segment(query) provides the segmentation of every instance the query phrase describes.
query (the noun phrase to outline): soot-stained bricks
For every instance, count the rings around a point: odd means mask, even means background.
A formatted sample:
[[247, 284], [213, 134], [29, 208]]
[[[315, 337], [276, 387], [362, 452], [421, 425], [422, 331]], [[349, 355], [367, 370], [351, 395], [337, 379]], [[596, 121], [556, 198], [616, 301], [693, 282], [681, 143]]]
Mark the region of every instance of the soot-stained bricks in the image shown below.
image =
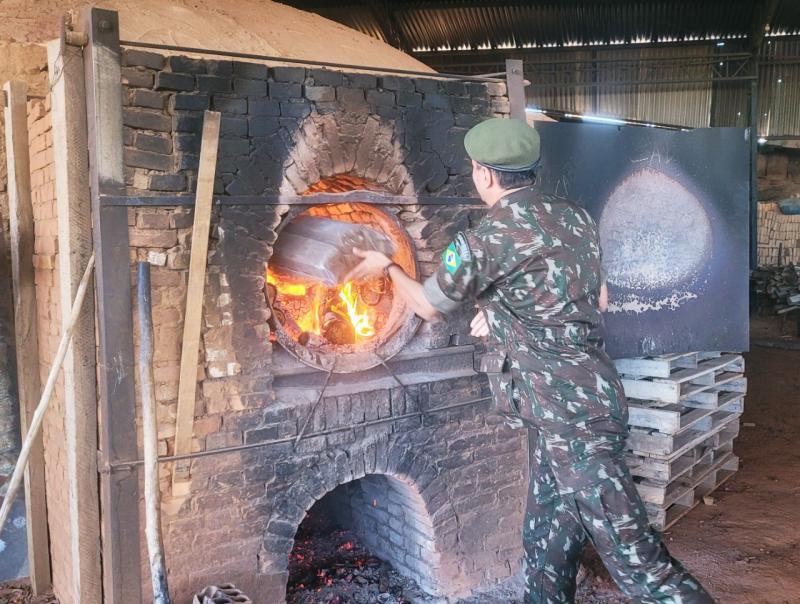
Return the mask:
[[[171, 498], [169, 473], [162, 473], [166, 557], [176, 598], [185, 599], [202, 584], [233, 582], [261, 601], [279, 602], [285, 597], [287, 560], [299, 524], [314, 503], [344, 484], [353, 495], [343, 504], [353, 516], [362, 516], [373, 546], [430, 590], [442, 595], [459, 595], [508, 576], [519, 567], [521, 526], [527, 464], [526, 435], [507, 428], [487, 410], [488, 384], [469, 367], [435, 371], [425, 358], [419, 359], [419, 378], [400, 388], [379, 366], [363, 381], [353, 376], [324, 397], [308, 426], [306, 439], [293, 443], [319, 394], [318, 373], [302, 365], [271, 341], [264, 272], [288, 207], [225, 205], [214, 209], [203, 308], [202, 338], [192, 450], [203, 451], [258, 445], [251, 449], [225, 452], [193, 460], [191, 493], [184, 499]], [[203, 111], [210, 108], [223, 114], [215, 189], [216, 195], [300, 194], [319, 180], [341, 174], [356, 175], [392, 194], [474, 196], [462, 140], [468, 127], [482, 118], [508, 113], [505, 86], [294, 67], [270, 67], [257, 63], [195, 59], [126, 50], [123, 59], [125, 178], [131, 194], [192, 193], [196, 185]], [[156, 385], [160, 455], [172, 454], [192, 215], [191, 208], [159, 209], [138, 208], [129, 210], [131, 257], [155, 263], [152, 273]], [[387, 206], [413, 240], [422, 277], [430, 274], [455, 231], [474, 225], [483, 213], [477, 208], [459, 204]], [[469, 307], [449, 320], [422, 326], [407, 347], [407, 355], [456, 351], [453, 347], [468, 342]], [[393, 485], [380, 500], [380, 485]], [[214, 543], [198, 558], [198, 546]]]

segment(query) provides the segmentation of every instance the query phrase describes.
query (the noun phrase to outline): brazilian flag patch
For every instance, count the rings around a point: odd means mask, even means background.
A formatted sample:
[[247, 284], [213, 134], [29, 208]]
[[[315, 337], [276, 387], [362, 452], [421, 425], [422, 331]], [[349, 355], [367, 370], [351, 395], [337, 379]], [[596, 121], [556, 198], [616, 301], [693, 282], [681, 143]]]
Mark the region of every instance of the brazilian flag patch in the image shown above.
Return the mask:
[[443, 254], [443, 262], [446, 269], [450, 274], [454, 274], [462, 264], [461, 258], [456, 249], [455, 242], [451, 242]]
[[442, 255], [442, 259], [444, 262], [444, 266], [451, 275], [455, 273], [461, 265], [461, 258], [456, 250], [456, 244], [454, 242], [449, 245]]

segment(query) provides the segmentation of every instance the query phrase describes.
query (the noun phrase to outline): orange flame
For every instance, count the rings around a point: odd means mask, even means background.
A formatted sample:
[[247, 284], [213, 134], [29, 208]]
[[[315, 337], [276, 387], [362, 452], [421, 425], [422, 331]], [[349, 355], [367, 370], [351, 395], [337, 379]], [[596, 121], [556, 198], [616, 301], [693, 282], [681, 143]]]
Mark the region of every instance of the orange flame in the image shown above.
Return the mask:
[[362, 337], [371, 337], [376, 333], [371, 323], [368, 312], [360, 309], [357, 295], [353, 291], [352, 282], [347, 282], [339, 292], [339, 298], [344, 304], [344, 310], [339, 306], [332, 309], [342, 316], [349, 319], [357, 336]]
[[317, 286], [312, 288], [314, 297], [310, 309], [302, 316], [297, 319], [298, 326], [302, 332], [308, 332], [318, 335], [321, 333], [320, 316], [320, 308], [325, 296], [324, 288]]
[[284, 281], [278, 281], [273, 274], [267, 272], [267, 282], [275, 287], [278, 293], [290, 296], [305, 296], [307, 293], [307, 288], [305, 285], [296, 283], [288, 283]]
[[[297, 297], [313, 296], [309, 309], [301, 316], [297, 317], [296, 321], [300, 331], [321, 335], [321, 324], [322, 306], [326, 298], [327, 289], [321, 284], [305, 284], [286, 281], [268, 272], [266, 278], [268, 283], [275, 287], [276, 291], [282, 295]], [[375, 335], [375, 330], [369, 312], [363, 308], [352, 282], [347, 282], [338, 291], [339, 302], [331, 306], [330, 310], [347, 320], [351, 323], [358, 338], [368, 338]]]

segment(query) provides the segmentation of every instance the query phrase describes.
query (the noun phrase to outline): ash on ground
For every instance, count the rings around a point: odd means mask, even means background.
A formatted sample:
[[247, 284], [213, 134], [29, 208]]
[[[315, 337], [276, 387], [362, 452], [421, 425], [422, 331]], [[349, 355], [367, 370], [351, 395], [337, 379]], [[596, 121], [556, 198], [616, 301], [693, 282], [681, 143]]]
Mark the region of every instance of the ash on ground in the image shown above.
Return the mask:
[[289, 561], [289, 578], [287, 590], [287, 604], [419, 604], [440, 602], [438, 598], [428, 595], [411, 579], [403, 576], [388, 563], [370, 554], [352, 531], [341, 528], [320, 514], [307, 516], [299, 529]]

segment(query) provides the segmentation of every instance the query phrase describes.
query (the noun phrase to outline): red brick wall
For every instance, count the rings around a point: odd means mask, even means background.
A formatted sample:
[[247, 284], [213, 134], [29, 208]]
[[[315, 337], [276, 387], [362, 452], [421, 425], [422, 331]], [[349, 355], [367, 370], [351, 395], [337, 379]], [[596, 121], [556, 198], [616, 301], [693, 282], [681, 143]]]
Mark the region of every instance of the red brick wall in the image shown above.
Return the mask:
[[[38, 337], [41, 381], [44, 386], [59, 343], [61, 327], [58, 274], [58, 249], [54, 160], [49, 96], [45, 101], [33, 100], [28, 103], [28, 119], [32, 197], [35, 226], [34, 259], [37, 305]], [[71, 588], [71, 557], [68, 512], [65, 433], [64, 429], [63, 376], [61, 374], [43, 425], [48, 517], [50, 535], [53, 582], [55, 594], [63, 604], [75, 601]]]

